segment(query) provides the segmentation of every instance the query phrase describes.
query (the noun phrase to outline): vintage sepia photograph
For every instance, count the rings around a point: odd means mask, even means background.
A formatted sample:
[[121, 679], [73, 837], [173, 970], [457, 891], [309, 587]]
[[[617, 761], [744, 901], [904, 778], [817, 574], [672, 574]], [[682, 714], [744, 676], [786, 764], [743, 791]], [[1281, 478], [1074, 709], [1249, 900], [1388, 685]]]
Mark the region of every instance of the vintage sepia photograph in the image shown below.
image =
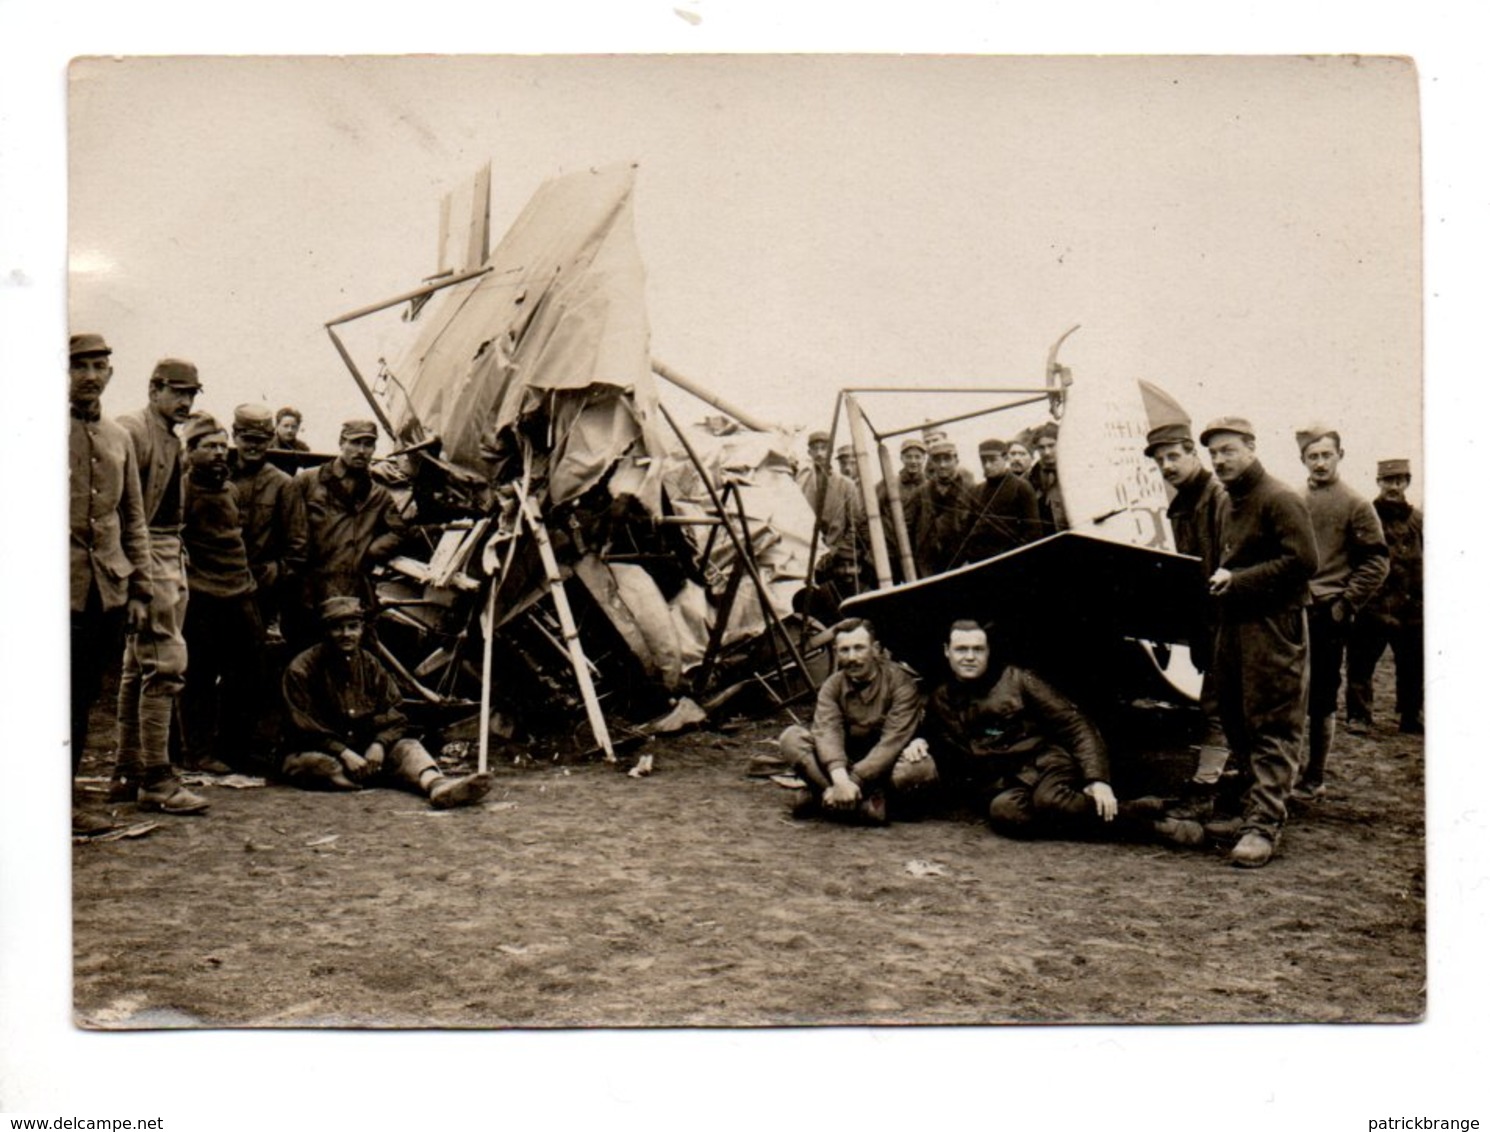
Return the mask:
[[1423, 228], [1418, 70], [1389, 56], [497, 56], [78, 58], [67, 76], [73, 1014], [82, 1029], [795, 1027], [1087, 1023], [1411, 1023], [1427, 1009], [1424, 763]]

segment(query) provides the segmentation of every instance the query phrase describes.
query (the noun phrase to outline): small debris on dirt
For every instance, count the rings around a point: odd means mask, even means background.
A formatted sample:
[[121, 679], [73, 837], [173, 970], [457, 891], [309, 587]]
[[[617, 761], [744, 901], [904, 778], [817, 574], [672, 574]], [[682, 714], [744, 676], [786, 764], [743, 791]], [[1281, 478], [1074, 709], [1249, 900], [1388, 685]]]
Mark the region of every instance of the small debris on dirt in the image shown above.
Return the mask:
[[305, 843], [306, 847], [319, 847], [329, 845], [335, 843], [339, 838], [339, 834], [330, 834], [317, 838], [313, 839]]
[[97, 843], [144, 837], [160, 827], [160, 822], [148, 821], [126, 826], [100, 834], [92, 835], [78, 835], [73, 838], [74, 843]]
[[913, 859], [906, 862], [905, 871], [915, 877], [946, 876], [950, 870], [944, 865], [922, 859]]

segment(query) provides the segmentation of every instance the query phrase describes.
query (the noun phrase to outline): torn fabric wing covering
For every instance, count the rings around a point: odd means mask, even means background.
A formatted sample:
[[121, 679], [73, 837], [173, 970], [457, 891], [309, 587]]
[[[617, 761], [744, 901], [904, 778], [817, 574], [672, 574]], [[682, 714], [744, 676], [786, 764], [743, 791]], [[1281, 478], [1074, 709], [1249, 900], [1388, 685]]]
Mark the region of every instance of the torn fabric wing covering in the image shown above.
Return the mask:
[[[487, 274], [437, 293], [418, 315], [420, 328], [411, 348], [390, 371], [396, 383], [382, 396], [401, 441], [439, 436], [444, 461], [480, 473], [482, 444], [536, 413], [547, 413], [551, 453], [548, 506], [563, 504], [598, 483], [616, 459], [660, 453], [656, 388], [650, 366], [650, 332], [644, 304], [645, 275], [634, 234], [632, 200], [634, 170], [622, 165], [558, 177], [539, 188], [487, 261]], [[653, 461], [646, 476], [629, 482], [646, 507], [659, 511], [659, 462]]]

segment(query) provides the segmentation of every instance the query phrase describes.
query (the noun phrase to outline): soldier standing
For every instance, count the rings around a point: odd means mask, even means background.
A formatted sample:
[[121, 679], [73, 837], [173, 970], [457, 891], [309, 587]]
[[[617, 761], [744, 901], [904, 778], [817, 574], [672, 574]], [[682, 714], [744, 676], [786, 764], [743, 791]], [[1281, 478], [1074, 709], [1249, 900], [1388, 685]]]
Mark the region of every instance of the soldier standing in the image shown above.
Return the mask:
[[[1167, 511], [1178, 552], [1199, 558], [1207, 578], [1219, 568], [1228, 496], [1218, 479], [1200, 462], [1188, 420], [1159, 426], [1147, 433], [1145, 455], [1153, 460], [1174, 494]], [[1201, 703], [1207, 726], [1200, 743], [1196, 768], [1188, 785], [1189, 801], [1172, 812], [1172, 816], [1204, 819], [1212, 816], [1217, 789], [1230, 754], [1220, 720], [1214, 652], [1218, 609], [1208, 602], [1203, 620], [1191, 629], [1190, 654], [1195, 668], [1202, 673]]]
[[183, 632], [188, 596], [181, 532], [184, 514], [184, 482], [180, 442], [174, 430], [188, 419], [193, 402], [202, 389], [195, 364], [171, 357], [158, 362], [150, 377], [147, 406], [118, 419], [134, 446], [149, 536], [151, 597], [147, 624], [126, 640], [119, 692], [117, 758], [110, 800], [136, 799], [142, 810], [185, 815], [203, 812], [210, 803], [181, 784], [169, 762], [169, 743], [175, 702], [185, 685], [187, 650]]
[[293, 649], [305, 648], [317, 635], [317, 609], [330, 596], [356, 596], [369, 611], [377, 608], [370, 572], [373, 565], [390, 557], [401, 543], [405, 526], [392, 494], [369, 474], [378, 434], [374, 421], [354, 420], [343, 423], [339, 437], [340, 453], [333, 461], [316, 468], [303, 470], [294, 478], [295, 506], [304, 514], [306, 526], [306, 566], [299, 586], [300, 600], [285, 610], [285, 635]]
[[1347, 651], [1347, 730], [1364, 735], [1371, 723], [1373, 703], [1372, 679], [1377, 664], [1388, 645], [1392, 648], [1396, 679], [1396, 705], [1401, 733], [1421, 734], [1423, 730], [1424, 666], [1423, 622], [1424, 600], [1423, 565], [1424, 537], [1423, 513], [1408, 502], [1405, 494], [1411, 483], [1410, 462], [1404, 458], [1379, 461], [1377, 481], [1380, 492], [1374, 504], [1389, 551], [1388, 577], [1374, 597], [1361, 608], [1351, 628]]
[[1255, 453], [1255, 429], [1244, 417], [1224, 417], [1210, 423], [1199, 437], [1231, 502], [1224, 524], [1219, 564], [1208, 583], [1217, 606], [1216, 674], [1219, 709], [1226, 734], [1248, 780], [1238, 838], [1229, 856], [1234, 866], [1264, 867], [1276, 852], [1287, 816], [1287, 804], [1297, 773], [1305, 720], [1308, 677], [1308, 642], [1305, 610], [1318, 559], [1307, 508], [1297, 494], [1266, 473]]
[[[119, 660], [124, 633], [136, 634], [146, 626], [150, 596], [150, 551], [134, 447], [121, 427], [102, 418], [99, 400], [112, 375], [111, 349], [100, 334], [86, 333], [70, 337], [69, 396], [71, 411], [69, 438], [69, 531], [71, 714], [71, 748], [73, 772], [76, 777], [85, 750], [90, 710], [99, 696], [106, 670]], [[113, 822], [79, 808], [75, 799], [72, 825], [74, 834], [95, 834], [113, 828]]]
[[1296, 433], [1302, 461], [1309, 471], [1305, 498], [1313, 529], [1318, 557], [1317, 571], [1310, 583], [1311, 603], [1309, 611], [1310, 675], [1308, 758], [1295, 793], [1303, 800], [1323, 795], [1326, 763], [1332, 746], [1346, 640], [1355, 615], [1377, 591], [1388, 574], [1388, 553], [1378, 515], [1366, 500], [1340, 480], [1339, 465], [1345, 453], [1337, 430], [1317, 425]]

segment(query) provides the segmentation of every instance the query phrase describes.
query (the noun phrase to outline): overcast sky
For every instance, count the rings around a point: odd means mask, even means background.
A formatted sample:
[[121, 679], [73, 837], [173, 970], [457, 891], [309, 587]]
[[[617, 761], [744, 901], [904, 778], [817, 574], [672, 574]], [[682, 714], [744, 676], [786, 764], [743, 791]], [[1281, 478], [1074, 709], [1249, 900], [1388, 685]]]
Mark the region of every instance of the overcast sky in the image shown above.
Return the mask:
[[[1420, 217], [1416, 83], [1411, 64], [1393, 59], [690, 57], [623, 58], [131, 59], [78, 62], [70, 86], [72, 326], [102, 331], [116, 346], [112, 413], [139, 404], [150, 365], [167, 353], [195, 359], [207, 388], [200, 406], [223, 415], [244, 399], [300, 405], [314, 446], [332, 446], [339, 420], [368, 412], [321, 326], [329, 318], [412, 287], [435, 269], [439, 198], [492, 159], [494, 240], [546, 177], [615, 160], [637, 162], [636, 229], [646, 270], [655, 357], [788, 427], [825, 426], [840, 384], [1039, 382], [1048, 345], [1074, 322], [1083, 326], [1062, 352], [1080, 384], [1148, 377], [1180, 397], [1198, 423], [1227, 411], [1254, 417], [1266, 461], [1288, 479], [1302, 479], [1291, 431], [1318, 417], [1338, 424], [1347, 439], [1346, 476], [1370, 491], [1376, 458], [1420, 454]], [[880, 428], [922, 419], [938, 406], [870, 402]], [[1032, 410], [963, 432], [1007, 435], [1040, 415]]]

